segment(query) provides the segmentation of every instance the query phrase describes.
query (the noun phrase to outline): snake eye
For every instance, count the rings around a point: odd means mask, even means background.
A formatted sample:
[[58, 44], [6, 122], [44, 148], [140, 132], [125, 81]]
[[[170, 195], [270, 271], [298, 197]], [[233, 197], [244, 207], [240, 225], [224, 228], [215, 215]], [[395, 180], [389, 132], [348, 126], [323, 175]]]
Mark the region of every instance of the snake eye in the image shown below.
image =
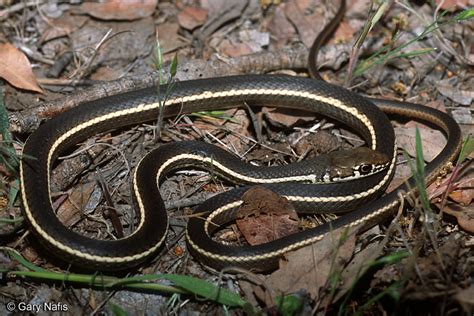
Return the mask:
[[359, 169], [362, 174], [367, 174], [371, 172], [372, 170], [372, 166], [367, 164], [362, 164], [364, 165], [361, 165]]

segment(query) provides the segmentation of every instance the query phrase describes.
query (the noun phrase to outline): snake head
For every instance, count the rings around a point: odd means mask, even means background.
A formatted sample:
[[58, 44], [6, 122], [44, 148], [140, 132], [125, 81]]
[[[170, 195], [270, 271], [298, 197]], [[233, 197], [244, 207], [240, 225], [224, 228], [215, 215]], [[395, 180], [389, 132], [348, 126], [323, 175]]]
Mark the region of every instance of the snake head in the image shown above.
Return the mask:
[[389, 166], [390, 160], [388, 156], [384, 154], [365, 147], [360, 147], [350, 150], [345, 150], [339, 151], [329, 154], [330, 167], [324, 178], [325, 182], [336, 182], [345, 181], [368, 176], [375, 174], [384, 170]]

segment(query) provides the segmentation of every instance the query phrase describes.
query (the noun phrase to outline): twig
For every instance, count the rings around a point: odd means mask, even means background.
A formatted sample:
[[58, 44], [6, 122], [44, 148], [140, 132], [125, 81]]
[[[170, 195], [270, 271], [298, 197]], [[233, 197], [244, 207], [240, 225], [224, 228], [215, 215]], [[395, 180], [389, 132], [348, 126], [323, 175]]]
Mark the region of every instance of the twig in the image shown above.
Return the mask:
[[1, 11], [0, 12], [0, 21], [4, 20], [8, 18], [9, 14], [19, 11], [23, 10], [25, 8], [36, 6], [37, 2], [38, 1], [32, 1], [30, 2], [21, 2], [11, 6]]

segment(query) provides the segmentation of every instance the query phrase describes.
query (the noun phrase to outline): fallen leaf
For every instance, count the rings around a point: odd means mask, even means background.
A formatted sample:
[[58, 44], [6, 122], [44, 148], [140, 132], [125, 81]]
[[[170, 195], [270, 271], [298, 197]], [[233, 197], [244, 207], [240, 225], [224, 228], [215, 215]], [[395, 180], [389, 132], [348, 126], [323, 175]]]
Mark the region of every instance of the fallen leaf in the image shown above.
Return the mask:
[[295, 1], [290, 1], [285, 7], [285, 12], [287, 17], [295, 26], [300, 36], [301, 40], [305, 45], [305, 46], [310, 48], [318, 33], [318, 30], [314, 27], [313, 23], [309, 22], [302, 9], [298, 5]]
[[[345, 264], [349, 261], [353, 254], [356, 239], [355, 233], [359, 228], [355, 228], [348, 231], [347, 229], [338, 229], [333, 231], [324, 237], [321, 241], [289, 253], [285, 255], [286, 260], [280, 260], [280, 269], [276, 271], [266, 278], [265, 284], [270, 288], [286, 294], [304, 290], [308, 292], [314, 300], [320, 299], [324, 289], [328, 289], [330, 277], [335, 274], [341, 272]], [[260, 298], [265, 300], [265, 297]]]
[[441, 4], [440, 8], [444, 10], [452, 11], [456, 11], [458, 9], [462, 9], [467, 8], [467, 0], [436, 0], [436, 4], [439, 5]]
[[[423, 154], [425, 161], [430, 162], [439, 154], [446, 144], [446, 140], [442, 133], [436, 130], [427, 129], [423, 128], [419, 128], [420, 133], [422, 142], [423, 150]], [[416, 129], [415, 127], [395, 127], [395, 133], [397, 141], [397, 146], [406, 150], [410, 156], [415, 157], [416, 153], [415, 137]]]
[[337, 150], [341, 145], [336, 135], [333, 134], [325, 130], [321, 130], [316, 133], [311, 133], [300, 139], [298, 139], [298, 142], [293, 146], [298, 156], [306, 155], [306, 159], [317, 156], [317, 154], [326, 153]]
[[88, 182], [82, 185], [78, 188], [73, 190], [66, 200], [59, 207], [57, 212], [57, 216], [65, 226], [69, 227], [77, 223], [82, 217], [83, 211], [98, 183], [94, 182]]
[[239, 39], [242, 43], [246, 43], [251, 49], [253, 54], [254, 53], [262, 51], [263, 47], [265, 47], [269, 45], [270, 41], [270, 36], [268, 32], [260, 32], [256, 30], [243, 30], [239, 32]]
[[467, 174], [461, 178], [458, 183], [455, 183], [454, 186], [457, 189], [449, 195], [451, 199], [458, 203], [463, 205], [467, 205], [471, 204], [471, 203], [474, 198], [474, 175], [467, 175]]
[[338, 291], [334, 298], [329, 298], [333, 301], [338, 301], [342, 296], [346, 294], [353, 284], [357, 277], [362, 276], [364, 272], [368, 269], [367, 263], [373, 261], [382, 254], [384, 245], [387, 243], [385, 242], [376, 242], [368, 244], [366, 248], [357, 253], [344, 269], [341, 274], [341, 281], [338, 288]]
[[252, 53], [252, 48], [246, 43], [241, 43], [233, 41], [229, 39], [225, 39], [219, 44], [218, 49], [218, 51], [222, 54], [228, 57], [236, 57], [244, 55], [247, 55]]
[[350, 24], [344, 21], [342, 21], [339, 26], [335, 32], [334, 37], [334, 42], [338, 43], [342, 43], [350, 41], [353, 38], [356, 31]]
[[48, 26], [41, 36], [40, 43], [43, 43], [50, 40], [64, 36], [68, 35], [76, 30], [80, 28], [85, 24], [88, 19], [88, 17], [76, 15], [73, 15], [68, 12], [56, 19], [50, 19], [48, 25]]
[[188, 30], [193, 30], [197, 27], [203, 25], [207, 18], [208, 10], [203, 8], [199, 8], [186, 6], [180, 12], [177, 17], [179, 22], [180, 26]]
[[[93, 69], [104, 64], [115, 67], [119, 67], [121, 63], [128, 64], [131, 60], [135, 60], [149, 54], [152, 49], [155, 38], [155, 24], [153, 18], [149, 17], [135, 21], [124, 23], [97, 21], [91, 20], [82, 27], [74, 32], [70, 36], [73, 50], [81, 52], [78, 56], [82, 62], [89, 63], [89, 69]], [[99, 44], [99, 49], [94, 52], [94, 57], [91, 62], [89, 52], [91, 47], [97, 47]]]
[[93, 80], [109, 81], [114, 80], [120, 77], [124, 70], [120, 69], [115, 69], [108, 66], [103, 66], [96, 69], [93, 74], [89, 77]]
[[175, 22], [165, 22], [160, 24], [156, 28], [156, 32], [158, 35], [158, 37], [163, 54], [166, 54], [175, 50], [181, 47], [186, 44], [178, 35], [178, 32], [180, 28], [179, 24]]
[[287, 5], [283, 3], [279, 6], [275, 7], [274, 13], [272, 18], [268, 26], [268, 30], [271, 30], [272, 34], [272, 38], [275, 42], [275, 47], [280, 48], [284, 47], [290, 40], [290, 39], [296, 35], [296, 31], [294, 26], [288, 20], [284, 12], [284, 6]]
[[243, 30], [238, 33], [238, 39], [231, 37], [227, 38], [220, 42], [219, 47], [218, 46], [220, 52], [230, 57], [235, 57], [245, 55], [262, 51], [264, 46], [268, 46], [270, 42], [270, 38], [269, 33], [265, 32], [260, 32], [256, 30]]
[[238, 7], [242, 7], [242, 8], [248, 4], [248, 0], [201, 0], [200, 2], [202, 7], [208, 10], [208, 14], [211, 16], [215, 16], [221, 14], [227, 10], [234, 5], [235, 3], [239, 3]]
[[298, 232], [298, 221], [293, 220], [290, 215], [282, 214], [261, 214], [257, 216], [252, 216], [236, 220], [238, 228], [248, 243], [253, 246], [267, 243]]
[[297, 232], [298, 230], [298, 217], [291, 203], [285, 198], [280, 196], [272, 191], [261, 186], [255, 186], [246, 191], [242, 196], [243, 204], [238, 211], [238, 218], [236, 222], [239, 229], [242, 233], [246, 240], [251, 245], [256, 245], [266, 243]]
[[200, 30], [203, 37], [209, 36], [212, 34], [223, 25], [227, 23], [240, 17], [242, 14], [245, 8], [249, 6], [249, 0], [201, 0], [201, 7], [208, 10], [208, 21], [204, 27]]
[[297, 110], [293, 109], [282, 109], [263, 107], [262, 112], [271, 124], [278, 127], [285, 127], [290, 128], [294, 126], [313, 121], [315, 117], [313, 113], [306, 111]]
[[266, 214], [287, 214], [292, 216], [296, 219], [298, 218], [294, 209], [290, 202], [286, 198], [282, 197], [273, 191], [262, 186], [254, 186], [247, 190], [242, 196], [243, 203], [237, 213], [237, 218], [243, 218], [251, 215]]
[[159, 0], [109, 0], [104, 2], [83, 2], [79, 9], [84, 13], [92, 16], [98, 19], [105, 20], [135, 20], [151, 16], [153, 14]]
[[462, 90], [456, 87], [453, 83], [458, 81], [457, 77], [447, 78], [436, 83], [436, 87], [439, 92], [443, 95], [457, 103], [468, 106], [472, 104], [474, 97], [474, 90]]
[[453, 210], [448, 206], [447, 206], [443, 209], [443, 213], [445, 213], [455, 217], [457, 220], [459, 227], [460, 227], [464, 230], [472, 234], [474, 234], [474, 209], [465, 209]]
[[42, 89], [38, 86], [35, 75], [33, 73], [31, 65], [27, 57], [15, 47], [8, 43], [0, 44], [0, 77], [4, 79], [12, 85], [18, 88], [43, 93]]
[[474, 119], [470, 108], [464, 107], [459, 107], [451, 111], [451, 113], [456, 122], [460, 124], [473, 125], [474, 123]]

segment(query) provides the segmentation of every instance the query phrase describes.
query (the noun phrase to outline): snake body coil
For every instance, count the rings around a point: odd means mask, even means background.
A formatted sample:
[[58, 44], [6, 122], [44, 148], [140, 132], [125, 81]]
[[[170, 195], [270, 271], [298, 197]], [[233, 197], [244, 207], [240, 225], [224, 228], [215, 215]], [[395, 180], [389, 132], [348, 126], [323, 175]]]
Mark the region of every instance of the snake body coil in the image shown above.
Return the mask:
[[[111, 241], [91, 239], [71, 231], [59, 221], [52, 206], [50, 187], [50, 174], [58, 155], [86, 138], [102, 132], [151, 120], [157, 117], [160, 105], [155, 87], [103, 98], [83, 104], [50, 120], [30, 136], [22, 153], [35, 159], [22, 159], [20, 172], [24, 211], [32, 230], [42, 243], [59, 257], [80, 266], [101, 270], [120, 270], [135, 266], [156, 254], [164, 242], [168, 228], [166, 211], [157, 187], [157, 181], [169, 170], [193, 161], [200, 165], [215, 168], [220, 164], [232, 173], [232, 166], [226, 166], [227, 159], [220, 160], [219, 155], [199, 148], [154, 151], [142, 160], [134, 174], [133, 189], [136, 198], [140, 220], [135, 232], [124, 238]], [[177, 83], [168, 97], [164, 110], [165, 117], [186, 113], [236, 107], [246, 103], [259, 106], [267, 105], [313, 111], [342, 122], [358, 132], [366, 141], [370, 148], [390, 158], [388, 168], [371, 176], [348, 182], [326, 185], [318, 190], [311, 184], [278, 184], [268, 180], [266, 185], [306, 210], [318, 208], [331, 211], [343, 206], [352, 209], [384, 191], [393, 173], [395, 164], [394, 133], [389, 121], [383, 113], [367, 99], [339, 87], [315, 80], [285, 76], [237, 76], [182, 82]], [[233, 220], [244, 189], [232, 190], [207, 201], [196, 211], [210, 214], [206, 219], [191, 218], [188, 225], [187, 238], [190, 251], [203, 263], [215, 268], [232, 265], [258, 269], [274, 267], [279, 257], [285, 252], [319, 240], [331, 229], [353, 226], [362, 223], [368, 227], [390, 213], [398, 203], [397, 193], [410, 191], [414, 184], [413, 180], [363, 208], [345, 215], [328, 225], [324, 225], [256, 247], [232, 247], [213, 241], [209, 236], [216, 226]], [[456, 123], [446, 114], [421, 106], [378, 99], [377, 104], [385, 113], [405, 115], [427, 121], [439, 128], [448, 136], [448, 144], [436, 159], [426, 166], [427, 182], [432, 180], [443, 166], [455, 157], [460, 147], [460, 131]], [[262, 179], [257, 173], [246, 177]], [[241, 172], [235, 172], [237, 178], [242, 177]]]

